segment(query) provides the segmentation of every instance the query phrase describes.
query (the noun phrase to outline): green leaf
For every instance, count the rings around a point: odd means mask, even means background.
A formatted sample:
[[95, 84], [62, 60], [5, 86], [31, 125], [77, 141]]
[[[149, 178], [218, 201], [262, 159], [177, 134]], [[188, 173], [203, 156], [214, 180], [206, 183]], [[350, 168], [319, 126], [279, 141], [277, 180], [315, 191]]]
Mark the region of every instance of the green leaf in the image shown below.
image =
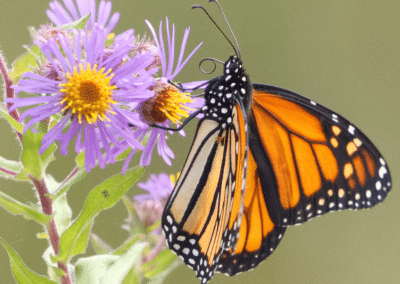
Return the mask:
[[[124, 160], [126, 159], [131, 152], [132, 150], [131, 148], [127, 148], [126, 150], [119, 154], [116, 158], [117, 161]], [[150, 135], [148, 134], [147, 133], [141, 142], [142, 145], [145, 146], [146, 146], [147, 142], [149, 139]]]
[[26, 72], [31, 71], [32, 67], [37, 67], [37, 62], [40, 58], [40, 50], [38, 46], [34, 45], [31, 49], [27, 48], [28, 52], [22, 55], [13, 62], [12, 66], [13, 68], [10, 73], [10, 76], [14, 84], [19, 80], [21, 75]]
[[134, 245], [144, 237], [142, 236], [134, 236], [136, 237], [132, 237], [127, 240], [118, 248], [111, 253], [114, 255], [121, 255], [125, 253]]
[[[60, 268], [57, 265], [57, 263], [52, 262], [51, 258], [54, 254], [54, 251], [50, 244], [42, 255], [42, 257], [44, 260], [47, 266], [47, 275], [48, 273], [50, 279], [56, 281], [60, 281], [60, 278], [64, 276], [65, 276], [65, 272]], [[70, 272], [73, 276], [73, 271], [70, 270]]]
[[67, 198], [66, 194], [63, 194], [55, 199], [53, 202], [53, 206], [54, 218], [59, 235], [62, 235], [65, 230], [70, 226], [72, 215], [72, 211], [69, 205], [68, 206]]
[[[5, 178], [13, 178], [16, 176], [13, 174], [10, 173], [16, 173], [18, 174], [23, 168], [22, 163], [15, 161], [13, 161], [0, 157], [0, 167], [4, 169], [2, 172], [1, 170], [0, 172], [0, 176], [4, 177]], [[8, 172], [3, 171], [5, 170]]]
[[9, 114], [7, 110], [2, 107], [0, 107], [0, 115], [7, 119], [7, 120], [10, 124], [18, 133], [22, 133], [23, 131], [23, 125], [16, 120]]
[[72, 254], [72, 256], [84, 253], [86, 250], [92, 226], [93, 226], [94, 220], [92, 220], [92, 222], [86, 225], [79, 235], [73, 247]]
[[44, 172], [48, 165], [54, 158], [54, 152], [56, 148], [55, 144], [51, 144], [44, 152], [41, 156], [39, 153], [39, 150], [41, 146], [44, 134], [42, 133], [34, 134], [29, 128], [22, 137], [23, 150], [21, 155], [21, 159], [22, 163], [29, 174], [38, 179], [41, 179]]
[[19, 172], [20, 173], [13, 178], [17, 181], [30, 181], [31, 183], [31, 179], [29, 177], [29, 172], [25, 169], [23, 169]]
[[147, 244], [145, 243], [137, 243], [128, 250], [125, 254], [121, 255], [115, 263], [109, 267], [106, 274], [101, 283], [119, 283], [123, 282], [125, 278], [132, 268], [141, 263], [142, 255], [142, 251], [146, 248]]
[[162, 251], [155, 257], [151, 260], [141, 266], [141, 269], [144, 273], [145, 277], [150, 278], [151, 278], [164, 271], [176, 260], [176, 256], [172, 251], [168, 249], [165, 249]]
[[73, 185], [78, 182], [84, 177], [85, 177], [87, 172], [86, 172], [85, 168], [79, 168], [75, 174], [58, 188], [54, 193], [56, 195], [51, 198], [56, 198], [66, 193], [71, 187]]
[[91, 233], [90, 236], [90, 243], [96, 254], [105, 254], [109, 253], [113, 250], [111, 246], [108, 244], [102, 239], [97, 235], [95, 233]]
[[82, 210], [77, 218], [69, 228], [64, 233], [61, 237], [59, 254], [52, 260], [66, 262], [73, 256], [76, 251], [74, 248], [78, 244], [82, 248], [82, 243], [77, 244], [77, 241], [82, 241], [80, 235], [86, 232], [87, 233], [88, 226], [91, 226], [94, 219], [100, 212], [106, 209], [111, 208], [140, 177], [144, 171], [144, 167], [137, 167], [127, 171], [125, 175], [118, 174], [113, 176], [91, 190], [86, 200]]
[[130, 148], [128, 148], [116, 157], [116, 161], [125, 160], [128, 156], [132, 150], [132, 148], [128, 147]]
[[104, 277], [109, 267], [119, 259], [119, 256], [104, 254], [106, 255], [97, 255], [78, 259], [75, 265], [76, 284], [85, 284], [90, 283], [97, 284], [102, 283], [101, 281]]
[[176, 261], [172, 262], [170, 266], [162, 272], [149, 279], [147, 282], [147, 284], [160, 284], [164, 283], [165, 278], [177, 267], [183, 263], [179, 260], [174, 260]]
[[73, 22], [64, 25], [58, 26], [66, 30], [75, 29], [83, 29], [86, 25], [86, 24], [90, 18], [91, 14], [90, 13]]
[[52, 247], [50, 246], [49, 245], [42, 255], [42, 257], [46, 263], [47, 265], [47, 273], [49, 276], [51, 280], [53, 280], [58, 281], [61, 277], [65, 275], [65, 272], [61, 269], [57, 267], [57, 264], [52, 262], [50, 256], [53, 255], [54, 255], [54, 251]]
[[111, 283], [120, 283], [125, 279], [132, 269], [134, 267], [140, 263], [143, 249], [148, 245], [145, 243], [137, 243], [136, 245], [131, 247], [127, 252], [119, 256], [107, 254], [91, 256], [92, 257], [81, 258], [76, 262], [75, 266], [76, 284], [97, 283], [102, 283], [106, 284]]
[[75, 160], [77, 165], [80, 169], [84, 169], [85, 167], [85, 151], [83, 150], [82, 152], [78, 154]]
[[122, 283], [123, 284], [137, 284], [141, 283], [142, 277], [140, 271], [135, 267], [133, 267], [128, 273], [124, 279]]
[[37, 274], [27, 267], [20, 257], [17, 252], [8, 245], [4, 240], [0, 238], [1, 243], [6, 250], [9, 256], [11, 264], [13, 274], [15, 279], [18, 283], [29, 284], [38, 284], [36, 283], [45, 284], [57, 284], [57, 282], [51, 280], [46, 277]]
[[40, 223], [45, 225], [49, 223], [52, 218], [52, 216], [47, 215], [40, 212], [16, 200], [4, 193], [0, 191], [0, 205], [11, 213], [17, 215], [21, 215], [27, 219], [32, 219]]

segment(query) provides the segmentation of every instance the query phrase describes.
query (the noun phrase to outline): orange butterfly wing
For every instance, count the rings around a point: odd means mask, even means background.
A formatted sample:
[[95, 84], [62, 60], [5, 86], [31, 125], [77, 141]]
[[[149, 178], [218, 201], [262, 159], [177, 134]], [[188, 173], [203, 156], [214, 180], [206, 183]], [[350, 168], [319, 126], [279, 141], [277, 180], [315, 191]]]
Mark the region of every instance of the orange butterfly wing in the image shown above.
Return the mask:
[[312, 218], [333, 210], [370, 208], [384, 199], [391, 188], [391, 178], [387, 165], [378, 150], [362, 132], [344, 118], [306, 98], [287, 90], [267, 85], [254, 84], [253, 100], [252, 104], [250, 144], [250, 148], [259, 169], [259, 174], [268, 211], [274, 224], [281, 226], [285, 226], [304, 222]]
[[163, 227], [169, 248], [182, 258], [187, 265], [196, 271], [196, 276], [200, 278], [202, 283], [206, 283], [213, 275], [220, 256], [223, 251], [232, 247], [237, 241], [238, 233], [243, 206], [243, 194], [246, 171], [243, 163], [247, 158], [247, 140], [245, 116], [243, 115], [241, 106], [235, 103], [232, 113], [232, 125], [224, 129], [217, 121], [205, 117], [199, 122], [195, 138], [181, 174], [164, 210], [162, 221]]
[[250, 147], [243, 217], [236, 246], [222, 253], [216, 271], [232, 275], [254, 268], [274, 251], [281, 239], [288, 225], [298, 224], [333, 210], [370, 208], [385, 198], [391, 187], [390, 173], [383, 158], [375, 147], [363, 133], [342, 117], [306, 98], [292, 92], [268, 85], [254, 84], [252, 107], [251, 112], [249, 141]]
[[239, 238], [234, 249], [224, 252], [221, 256], [216, 270], [231, 276], [241, 272], [249, 270], [254, 268], [272, 253], [278, 245], [282, 238], [286, 228], [277, 226], [274, 224], [269, 216], [259, 176], [258, 167], [251, 152], [249, 152], [244, 205], [242, 220], [239, 232]]

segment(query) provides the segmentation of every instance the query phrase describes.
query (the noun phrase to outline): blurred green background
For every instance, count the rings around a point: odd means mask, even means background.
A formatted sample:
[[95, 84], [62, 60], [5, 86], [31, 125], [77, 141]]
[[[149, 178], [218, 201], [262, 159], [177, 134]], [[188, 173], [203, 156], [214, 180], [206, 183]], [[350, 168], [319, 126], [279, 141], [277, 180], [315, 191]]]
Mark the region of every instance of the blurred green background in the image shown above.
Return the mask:
[[[245, 66], [253, 82], [267, 83], [295, 91], [340, 113], [360, 128], [377, 146], [388, 162], [393, 180], [393, 190], [382, 205], [367, 211], [346, 211], [329, 214], [297, 227], [289, 228], [275, 253], [254, 270], [234, 277], [217, 274], [210, 283], [400, 283], [400, 195], [399, 191], [400, 153], [399, 93], [400, 49], [400, 1], [352, 0], [323, 1], [319, 0], [300, 1], [294, 0], [220, 0], [239, 42]], [[224, 61], [234, 52], [224, 38], [201, 11], [189, 9], [194, 4], [203, 4], [224, 29], [224, 23], [215, 5], [204, 0], [142, 1], [124, 1], [114, 0], [112, 9], [122, 14], [116, 33], [133, 27], [139, 35], [147, 31], [144, 18], [156, 25], [167, 16], [176, 25], [179, 41], [185, 27], [191, 26], [189, 49], [203, 41], [203, 46], [177, 79], [181, 82], [212, 78], [199, 72], [198, 63], [203, 57], [214, 57]], [[48, 1], [3, 1], [0, 10], [0, 47], [9, 63], [25, 50], [21, 46], [30, 42], [27, 26], [38, 26], [49, 21], [44, 13], [48, 6]], [[30, 268], [43, 275], [47, 271], [40, 256], [48, 244], [35, 238], [41, 227], [18, 216], [12, 216], [0, 207], [0, 236], [16, 249]], [[127, 233], [119, 228], [126, 215], [122, 202], [97, 217], [93, 231], [116, 247], [127, 237]], [[187, 127], [187, 140], [175, 134], [169, 142], [176, 155], [172, 168], [167, 166], [155, 155], [143, 181], [151, 173], [175, 173], [181, 169], [193, 136], [195, 122]], [[69, 200], [76, 218], [90, 189], [106, 176], [116, 173], [123, 167], [120, 163], [101, 170], [97, 168], [69, 192]], [[18, 159], [20, 150], [12, 131], [4, 120], [0, 120], [0, 155], [9, 159]], [[0, 190], [24, 202], [35, 202], [35, 194], [27, 184], [1, 180]], [[57, 154], [57, 161], [51, 165], [51, 173], [61, 181], [74, 165], [73, 151], [66, 157]], [[199, 283], [192, 270], [182, 265], [169, 276], [165, 283]], [[0, 283], [14, 283], [5, 250], [0, 248]], [[133, 195], [140, 191], [134, 187], [128, 194]]]

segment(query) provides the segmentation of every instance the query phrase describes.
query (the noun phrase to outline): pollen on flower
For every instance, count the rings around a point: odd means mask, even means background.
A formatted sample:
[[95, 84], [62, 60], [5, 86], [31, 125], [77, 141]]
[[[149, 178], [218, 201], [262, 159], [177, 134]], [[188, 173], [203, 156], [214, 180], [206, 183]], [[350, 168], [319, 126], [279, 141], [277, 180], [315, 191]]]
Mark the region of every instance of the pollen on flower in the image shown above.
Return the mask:
[[68, 33], [69, 32], [61, 27], [55, 27], [52, 25], [41, 25], [39, 30], [36, 33], [36, 40], [43, 41], [41, 42], [46, 41], [50, 39], [55, 39], [58, 43], [57, 35], [62, 34], [64, 38], [69, 42], [67, 43], [72, 43], [73, 41], [71, 35]]
[[188, 117], [190, 111], [194, 110], [184, 104], [194, 102], [189, 95], [188, 97], [188, 93], [183, 93], [179, 91], [176, 87], [170, 84], [166, 84], [159, 82], [152, 88], [155, 93], [153, 97], [147, 100], [140, 105], [141, 119], [150, 124], [160, 123], [164, 122], [168, 119], [172, 121], [173, 123], [177, 123], [182, 117]]
[[171, 184], [174, 188], [176, 181], [177, 181], [179, 177], [181, 172], [177, 172], [174, 176], [174, 174], [172, 174], [169, 176], [171, 183]]
[[70, 73], [66, 74], [68, 80], [58, 86], [62, 87], [60, 91], [66, 95], [60, 103], [64, 106], [62, 112], [70, 112], [74, 115], [76, 115], [80, 124], [82, 123], [82, 116], [88, 124], [95, 123], [99, 119], [102, 121], [106, 120], [109, 121], [106, 114], [115, 114], [112, 110], [111, 105], [116, 103], [112, 98], [113, 89], [117, 87], [109, 84], [113, 75], [109, 69], [106, 73], [104, 67], [97, 71], [97, 65], [93, 65], [92, 70], [90, 64], [87, 64], [86, 69], [80, 63], [79, 68], [79, 72], [75, 66], [74, 69], [74, 74]]

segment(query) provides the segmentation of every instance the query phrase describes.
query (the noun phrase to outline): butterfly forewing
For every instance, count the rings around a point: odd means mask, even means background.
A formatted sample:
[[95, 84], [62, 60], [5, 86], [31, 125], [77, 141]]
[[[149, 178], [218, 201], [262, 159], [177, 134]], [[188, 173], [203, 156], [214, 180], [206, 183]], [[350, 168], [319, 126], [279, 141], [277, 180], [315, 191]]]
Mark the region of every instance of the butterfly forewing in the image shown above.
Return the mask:
[[252, 136], [257, 139], [250, 138], [250, 147], [258, 165], [264, 164], [260, 176], [269, 212], [274, 223], [283, 226], [300, 223], [312, 218], [333, 210], [369, 208], [382, 201], [390, 189], [391, 185], [391, 179], [386, 163], [376, 148], [362, 132], [342, 117], [308, 99], [289, 91], [268, 85], [254, 84], [254, 90], [251, 120], [252, 128]]
[[[176, 184], [173, 192], [164, 210], [162, 224], [166, 237], [168, 246], [183, 259], [186, 264], [196, 271], [196, 275], [205, 283], [212, 277], [220, 256], [224, 250], [233, 249], [237, 241], [243, 207], [247, 157], [247, 117], [242, 102], [238, 100], [228, 90], [223, 90], [226, 84], [232, 83], [222, 78], [210, 83], [205, 93], [206, 100], [205, 115], [199, 122], [195, 138], [181, 174]], [[219, 106], [214, 110], [214, 105]]]

